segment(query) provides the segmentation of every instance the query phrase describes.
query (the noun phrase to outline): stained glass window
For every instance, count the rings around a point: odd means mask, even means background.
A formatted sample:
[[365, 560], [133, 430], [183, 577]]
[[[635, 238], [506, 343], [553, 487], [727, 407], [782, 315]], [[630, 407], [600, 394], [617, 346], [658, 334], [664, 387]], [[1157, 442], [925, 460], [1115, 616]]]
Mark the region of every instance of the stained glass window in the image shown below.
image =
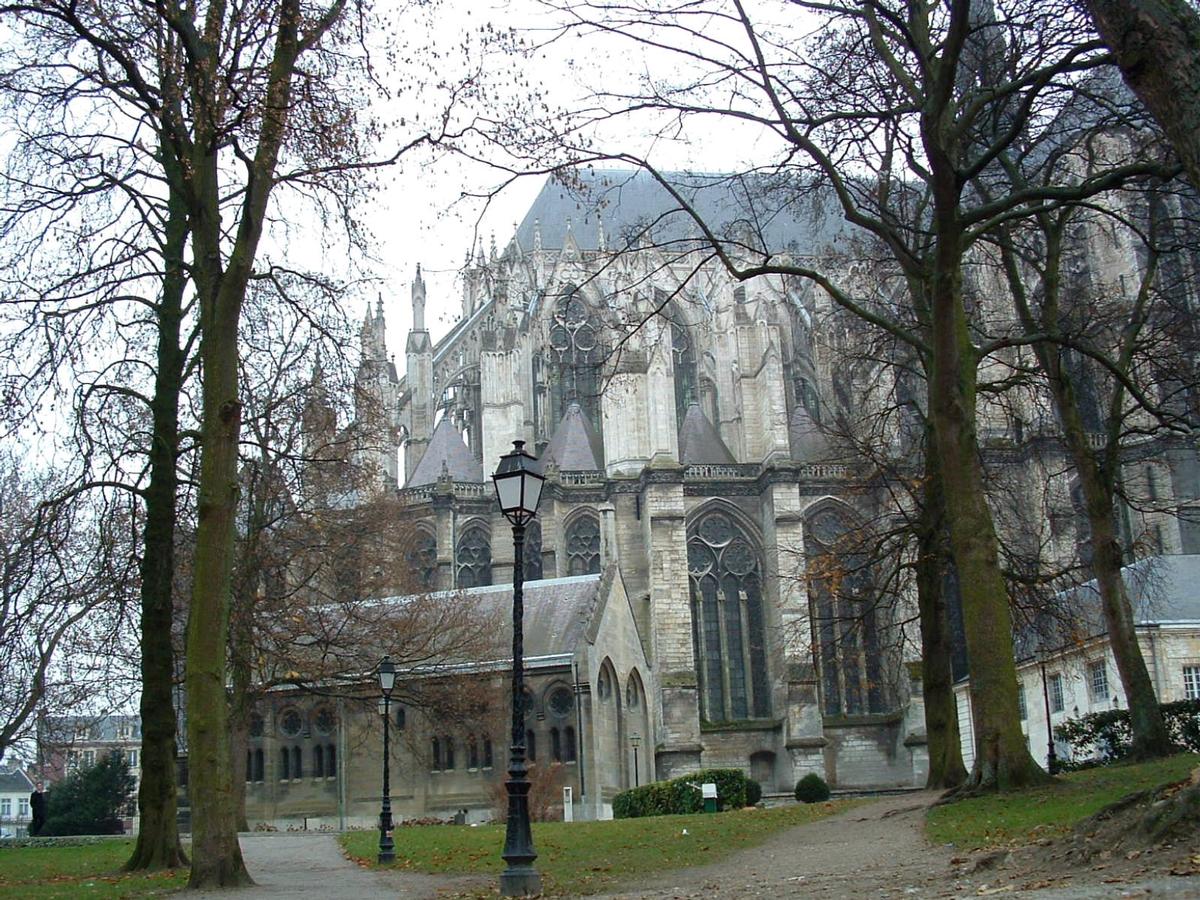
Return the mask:
[[573, 401], [578, 402], [588, 419], [595, 425], [599, 424], [600, 366], [604, 356], [596, 325], [592, 320], [588, 306], [583, 296], [576, 288], [568, 286], [555, 308], [549, 330], [551, 394], [551, 422], [556, 425], [563, 417], [569, 404]]
[[436, 588], [437, 561], [437, 546], [435, 534], [419, 528], [411, 546], [406, 553], [406, 561], [417, 582], [418, 587], [425, 590], [432, 590]]
[[524, 580], [529, 581], [544, 579], [542, 557], [542, 534], [540, 524], [535, 520], [526, 526], [524, 538], [523, 563], [523, 574]]
[[827, 715], [846, 715], [882, 712], [887, 709], [887, 695], [877, 623], [876, 605], [870, 567], [848, 542], [852, 533], [850, 518], [844, 511], [828, 505], [807, 518], [805, 529], [805, 545], [812, 619], [817, 642], [824, 710]]
[[492, 584], [491, 575], [491, 559], [490, 544], [487, 532], [482, 527], [471, 527], [465, 531], [457, 545], [457, 586], [462, 589], [488, 585]]
[[695, 657], [700, 685], [703, 718], [711, 722], [770, 716], [770, 700], [767, 673], [765, 631], [762, 605], [761, 558], [751, 538], [725, 513], [715, 511], [705, 514], [689, 528], [688, 553]]
[[577, 518], [568, 526], [566, 537], [566, 546], [569, 576], [600, 573], [600, 537], [598, 520], [594, 516], [585, 515]]

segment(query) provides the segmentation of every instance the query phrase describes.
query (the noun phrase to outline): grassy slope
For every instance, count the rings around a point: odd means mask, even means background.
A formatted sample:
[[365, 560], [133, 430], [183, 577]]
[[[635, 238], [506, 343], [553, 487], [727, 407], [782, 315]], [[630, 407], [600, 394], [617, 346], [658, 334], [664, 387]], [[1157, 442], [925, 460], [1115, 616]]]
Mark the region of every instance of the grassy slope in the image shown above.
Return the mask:
[[1067, 832], [1078, 822], [1128, 794], [1186, 778], [1200, 763], [1200, 755], [1183, 754], [1167, 759], [1149, 763], [1116, 765], [1067, 774], [1051, 785], [1012, 794], [977, 797], [936, 807], [927, 815], [926, 834], [932, 843], [951, 843], [964, 850], [1026, 843], [1045, 837], [1054, 837]]
[[161, 896], [184, 886], [187, 879], [187, 869], [149, 875], [120, 873], [120, 867], [129, 859], [133, 845], [132, 840], [106, 840], [95, 844], [77, 846], [0, 849], [0, 897], [17, 897], [38, 900], [45, 898], [115, 898]]
[[[759, 843], [780, 830], [809, 822], [848, 808], [850, 804], [841, 802], [761, 810], [751, 809], [711, 815], [668, 816], [585, 823], [539, 823], [534, 825], [534, 843], [539, 856], [536, 864], [548, 893], [582, 894], [600, 891], [649, 873], [713, 862], [735, 851]], [[504, 838], [504, 825], [474, 827], [439, 826], [396, 829], [396, 867], [425, 872], [499, 874], [504, 866], [500, 856]], [[377, 832], [353, 832], [342, 837], [343, 846], [351, 857], [374, 864], [378, 840]]]

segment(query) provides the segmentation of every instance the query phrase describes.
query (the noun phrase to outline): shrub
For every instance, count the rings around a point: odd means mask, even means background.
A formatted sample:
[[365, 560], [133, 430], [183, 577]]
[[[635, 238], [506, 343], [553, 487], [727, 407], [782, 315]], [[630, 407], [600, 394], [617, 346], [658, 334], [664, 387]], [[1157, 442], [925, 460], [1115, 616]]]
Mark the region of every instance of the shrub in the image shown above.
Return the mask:
[[821, 802], [829, 799], [831, 795], [830, 789], [824, 779], [816, 773], [809, 773], [799, 780], [795, 787], [795, 798], [798, 802], [809, 803]]
[[[1131, 734], [1128, 710], [1119, 709], [1092, 713], [1068, 720], [1055, 728], [1055, 736], [1071, 745], [1074, 759], [1098, 758], [1105, 761], [1121, 760], [1129, 755], [1131, 743]], [[1193, 752], [1200, 752], [1200, 700], [1184, 700], [1159, 705], [1173, 741], [1183, 749]]]
[[38, 836], [49, 836], [95, 834], [119, 834], [123, 832], [122, 814], [133, 792], [134, 780], [122, 755], [115, 753], [102, 758], [96, 765], [75, 771], [65, 779], [51, 787], [47, 796], [47, 819]]
[[613, 801], [613, 818], [628, 818], [659, 815], [697, 813], [703, 811], [703, 796], [698, 786], [707, 783], [716, 783], [718, 795], [718, 810], [734, 809], [746, 806], [749, 785], [754, 783], [739, 769], [707, 769], [666, 782], [656, 782], [616, 794]]
[[755, 806], [761, 801], [762, 795], [762, 787], [760, 783], [755, 780], [751, 779], [746, 782], [746, 806]]

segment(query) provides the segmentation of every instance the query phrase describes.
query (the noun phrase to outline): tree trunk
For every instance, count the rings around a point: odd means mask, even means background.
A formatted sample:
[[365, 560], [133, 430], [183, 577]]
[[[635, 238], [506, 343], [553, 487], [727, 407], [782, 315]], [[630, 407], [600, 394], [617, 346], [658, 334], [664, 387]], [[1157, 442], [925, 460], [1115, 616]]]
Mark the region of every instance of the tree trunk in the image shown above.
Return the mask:
[[936, 247], [931, 283], [932, 339], [930, 369], [930, 420], [934, 430], [937, 465], [941, 474], [947, 528], [960, 585], [967, 647], [970, 663], [970, 688], [974, 717], [975, 759], [969, 787], [1006, 790], [1043, 782], [1049, 777], [1030, 756], [1020, 725], [1017, 682], [1009, 598], [999, 563], [994, 523], [983, 489], [983, 477], [975, 428], [977, 364], [962, 295], [962, 226], [957, 213], [959, 202], [957, 176], [945, 151], [927, 129], [940, 129], [941, 112], [934, 123], [924, 123], [933, 176]]
[[921, 513], [916, 577], [922, 646], [922, 670], [929, 769], [926, 787], [933, 789], [957, 788], [965, 782], [968, 774], [963, 763], [956, 701], [953, 690], [952, 643], [946, 597], [943, 589], [948, 551], [942, 512], [942, 499], [931, 436], [926, 449], [926, 472]]
[[229, 748], [229, 706], [226, 688], [226, 649], [228, 640], [234, 518], [238, 491], [237, 480], [240, 403], [238, 398], [237, 345], [238, 305], [224, 304], [214, 285], [202, 285], [202, 327], [201, 352], [203, 367], [202, 448], [193, 590], [187, 636], [187, 725], [193, 831], [193, 854], [189, 888], [234, 887], [251, 883], [240, 852]]
[[1087, 5], [1099, 34], [1112, 52], [1126, 82], [1161, 127], [1177, 153], [1193, 186], [1200, 190], [1200, 16], [1187, 0], [1088, 0]]
[[125, 865], [126, 870], [150, 870], [181, 867], [187, 864], [177, 830], [176, 743], [176, 719], [174, 702], [173, 587], [177, 494], [178, 404], [186, 356], [180, 345], [183, 294], [187, 280], [182, 258], [188, 235], [187, 215], [176, 193], [169, 196], [164, 248], [165, 268], [162, 297], [158, 306], [158, 340], [154, 395], [151, 402], [152, 439], [149, 451], [150, 475], [145, 494], [145, 520], [141, 572], [141, 778], [138, 795], [140, 825], [133, 853]]

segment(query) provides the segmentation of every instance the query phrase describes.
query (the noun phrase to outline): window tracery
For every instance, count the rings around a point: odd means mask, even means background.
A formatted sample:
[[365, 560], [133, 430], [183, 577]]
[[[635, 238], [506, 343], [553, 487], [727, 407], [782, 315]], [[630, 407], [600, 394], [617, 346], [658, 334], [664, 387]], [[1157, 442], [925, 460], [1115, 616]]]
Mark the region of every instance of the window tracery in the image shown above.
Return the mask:
[[604, 356], [598, 330], [582, 293], [572, 286], [568, 286], [557, 303], [551, 319], [548, 338], [550, 363], [550, 428], [556, 427], [572, 401], [579, 403], [583, 411], [594, 426], [599, 427], [600, 366]]
[[703, 719], [713, 722], [770, 716], [770, 702], [766, 663], [765, 624], [763, 614], [760, 556], [750, 537], [725, 513], [712, 510], [698, 519], [689, 530], [688, 557], [694, 648], [700, 688]]
[[598, 574], [600, 570], [600, 535], [598, 518], [588, 515], [582, 515], [573, 520], [567, 529], [566, 540], [567, 563], [568, 575]]
[[692, 402], [699, 402], [697, 362], [695, 350], [688, 328], [677, 320], [677, 314], [672, 311], [671, 332], [677, 427], [681, 427], [688, 408]]
[[525, 530], [523, 556], [523, 575], [526, 582], [544, 579], [542, 556], [542, 533], [540, 524], [535, 520], [527, 525]]
[[425, 590], [433, 590], [436, 586], [437, 562], [437, 544], [435, 534], [418, 528], [411, 547], [406, 553], [406, 559], [410, 571], [414, 573], [419, 587]]
[[458, 542], [456, 555], [457, 563], [457, 585], [460, 589], [491, 585], [491, 554], [488, 533], [481, 527], [475, 526], [467, 529]]
[[830, 506], [819, 510], [808, 518], [805, 529], [805, 545], [813, 623], [817, 641], [824, 709], [827, 716], [885, 712], [887, 701], [870, 565], [848, 542], [852, 524], [844, 512]]

